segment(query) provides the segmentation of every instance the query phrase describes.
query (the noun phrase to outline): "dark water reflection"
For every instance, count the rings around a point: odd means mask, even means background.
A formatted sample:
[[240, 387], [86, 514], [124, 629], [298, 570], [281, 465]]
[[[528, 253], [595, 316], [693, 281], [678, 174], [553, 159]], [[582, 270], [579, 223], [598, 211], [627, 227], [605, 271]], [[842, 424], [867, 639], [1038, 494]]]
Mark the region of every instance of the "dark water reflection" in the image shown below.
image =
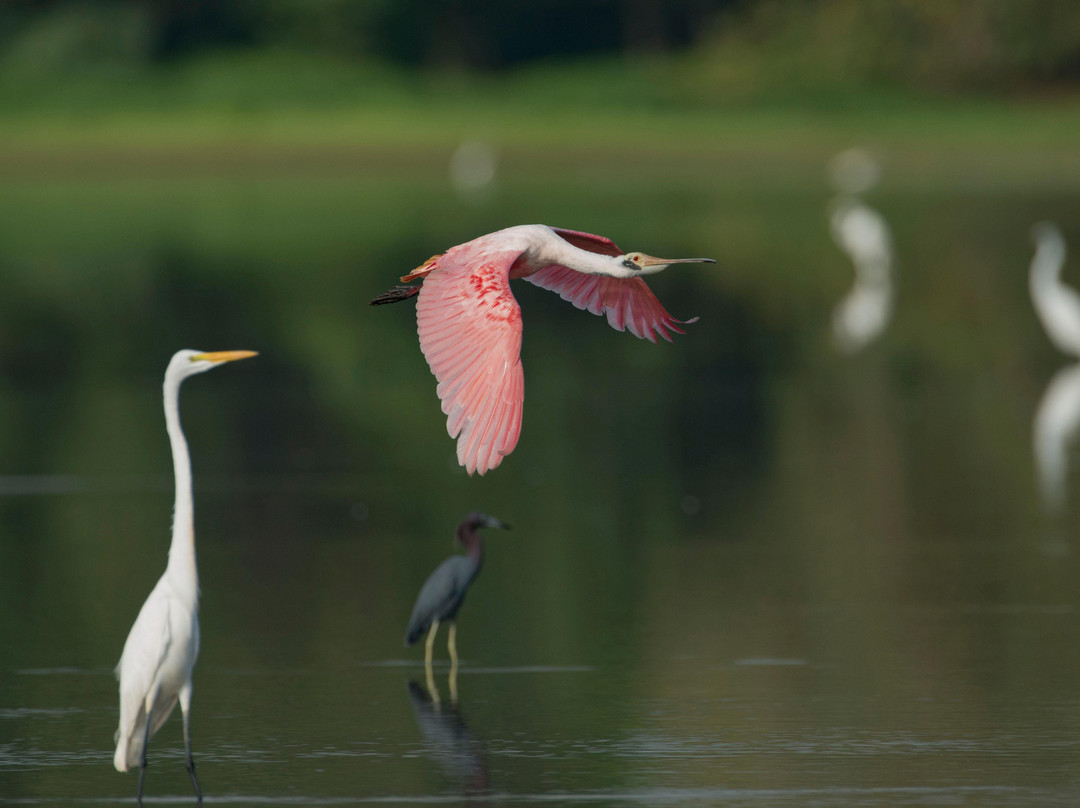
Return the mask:
[[[427, 690], [413, 680], [409, 680], [407, 687], [417, 726], [424, 740], [426, 754], [460, 790], [468, 803], [470, 798], [481, 797], [490, 793], [490, 777], [482, 743], [469, 731], [456, 698], [449, 704], [442, 703], [437, 690]], [[451, 684], [452, 691], [456, 691], [456, 684]], [[456, 677], [456, 671], [450, 675]]]
[[[750, 193], [707, 180], [657, 186], [647, 211], [618, 179], [589, 188], [508, 175], [493, 200], [463, 207], [441, 183], [339, 180], [6, 185], [0, 193], [0, 803], [52, 805], [130, 800], [136, 784], [110, 768], [117, 693], [110, 667], [166, 556], [171, 491], [158, 391], [166, 360], [177, 347], [258, 349], [246, 372], [185, 387], [182, 408], [195, 468], [203, 633], [191, 726], [206, 801], [247, 805], [488, 802], [677, 805], [1073, 805], [1080, 799], [1080, 641], [1075, 494], [1055, 521], [1056, 551], [1048, 554], [1030, 437], [1039, 398], [1058, 364], [1025, 296], [1031, 222], [1080, 220], [1077, 195], [908, 189], [871, 195], [892, 228], [899, 269], [891, 328], [858, 356], [837, 356], [830, 343], [830, 309], [850, 283], [851, 266], [828, 239], [825, 185]], [[365, 302], [422, 259], [466, 237], [527, 220], [587, 229], [654, 253], [715, 255], [721, 268], [660, 275], [652, 285], [674, 315], [703, 319], [673, 345], [642, 344], [538, 289], [523, 288], [527, 401], [521, 444], [491, 477], [472, 480], [457, 470], [409, 309], [370, 311]], [[461, 616], [458, 709], [443, 689], [439, 711], [406, 682], [423, 681], [422, 656], [399, 647], [413, 598], [461, 516], [474, 508], [500, 514], [517, 528], [492, 552]], [[154, 738], [148, 796], [189, 801], [178, 719]]]

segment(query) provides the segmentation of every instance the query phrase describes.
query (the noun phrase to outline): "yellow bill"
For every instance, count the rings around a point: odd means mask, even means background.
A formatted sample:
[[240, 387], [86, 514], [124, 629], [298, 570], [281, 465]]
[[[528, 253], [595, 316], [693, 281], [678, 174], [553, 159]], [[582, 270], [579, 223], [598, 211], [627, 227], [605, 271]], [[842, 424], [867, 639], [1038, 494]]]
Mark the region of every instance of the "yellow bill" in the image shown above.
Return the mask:
[[247, 350], [235, 350], [229, 351], [210, 352], [191, 356], [191, 361], [207, 361], [215, 363], [222, 363], [244, 359], [256, 356], [258, 352]]

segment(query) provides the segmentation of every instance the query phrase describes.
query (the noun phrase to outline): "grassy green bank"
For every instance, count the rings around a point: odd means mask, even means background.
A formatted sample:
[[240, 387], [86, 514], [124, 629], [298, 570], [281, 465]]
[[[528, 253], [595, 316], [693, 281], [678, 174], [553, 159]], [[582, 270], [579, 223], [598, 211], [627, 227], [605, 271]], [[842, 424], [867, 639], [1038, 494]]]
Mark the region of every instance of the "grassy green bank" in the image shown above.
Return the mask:
[[444, 166], [447, 153], [466, 139], [481, 139], [499, 149], [506, 170], [543, 175], [555, 169], [597, 175], [640, 172], [643, 177], [696, 178], [704, 168], [723, 168], [728, 182], [820, 182], [822, 162], [838, 150], [856, 144], [875, 150], [886, 161], [892, 182], [933, 186], [1074, 187], [1080, 184], [1080, 96], [928, 97], [882, 89], [785, 90], [771, 95], [737, 99], [709, 96], [688, 63], [623, 64], [609, 63], [534, 68], [489, 79], [462, 74], [419, 76], [307, 58], [263, 56], [210, 58], [160, 69], [43, 76], [0, 74], [0, 177], [10, 181], [48, 178], [237, 172], [314, 173], [355, 169], [392, 175], [418, 175]]

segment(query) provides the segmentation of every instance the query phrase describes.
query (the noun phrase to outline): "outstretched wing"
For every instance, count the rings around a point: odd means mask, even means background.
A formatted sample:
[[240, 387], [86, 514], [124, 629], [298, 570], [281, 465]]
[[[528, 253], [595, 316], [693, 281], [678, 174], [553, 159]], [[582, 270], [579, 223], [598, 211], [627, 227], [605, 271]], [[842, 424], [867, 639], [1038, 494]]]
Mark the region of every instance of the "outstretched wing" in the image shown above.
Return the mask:
[[457, 440], [457, 459], [469, 472], [483, 474], [499, 465], [517, 444], [521, 426], [524, 386], [520, 354], [522, 327], [520, 309], [509, 287], [509, 268], [521, 251], [470, 251], [458, 249], [439, 257], [437, 269], [425, 275], [416, 306], [420, 346], [438, 383], [437, 392], [447, 417], [447, 432]]
[[677, 320], [667, 312], [641, 278], [618, 278], [609, 276], [584, 274], [560, 265], [551, 265], [523, 278], [531, 283], [555, 292], [576, 307], [598, 315], [605, 314], [610, 325], [620, 331], [628, 329], [636, 336], [655, 343], [657, 335], [672, 342], [669, 332], [686, 333], [678, 326], [695, 322], [697, 318], [684, 321]]

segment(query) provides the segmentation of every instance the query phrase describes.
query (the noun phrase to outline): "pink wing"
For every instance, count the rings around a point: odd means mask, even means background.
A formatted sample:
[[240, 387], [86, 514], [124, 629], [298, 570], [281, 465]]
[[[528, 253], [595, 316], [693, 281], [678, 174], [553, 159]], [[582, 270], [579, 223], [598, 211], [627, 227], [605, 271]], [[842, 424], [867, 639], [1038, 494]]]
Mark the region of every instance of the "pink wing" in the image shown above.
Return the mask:
[[515, 448], [521, 429], [524, 385], [520, 354], [522, 328], [520, 309], [509, 287], [509, 267], [520, 253], [487, 253], [482, 256], [454, 249], [439, 259], [437, 269], [425, 276], [416, 305], [420, 346], [438, 383], [437, 392], [448, 420], [447, 429], [451, 438], [457, 438], [457, 458], [471, 476], [475, 471], [482, 475], [497, 466]]
[[663, 307], [642, 278], [619, 278], [581, 273], [559, 265], [551, 265], [523, 278], [531, 283], [555, 292], [579, 309], [584, 309], [596, 314], [606, 314], [610, 325], [620, 331], [628, 329], [636, 336], [656, 343], [656, 334], [671, 342], [669, 330], [681, 334], [686, 333], [678, 326], [695, 322], [698, 318], [683, 321], [673, 318]]

